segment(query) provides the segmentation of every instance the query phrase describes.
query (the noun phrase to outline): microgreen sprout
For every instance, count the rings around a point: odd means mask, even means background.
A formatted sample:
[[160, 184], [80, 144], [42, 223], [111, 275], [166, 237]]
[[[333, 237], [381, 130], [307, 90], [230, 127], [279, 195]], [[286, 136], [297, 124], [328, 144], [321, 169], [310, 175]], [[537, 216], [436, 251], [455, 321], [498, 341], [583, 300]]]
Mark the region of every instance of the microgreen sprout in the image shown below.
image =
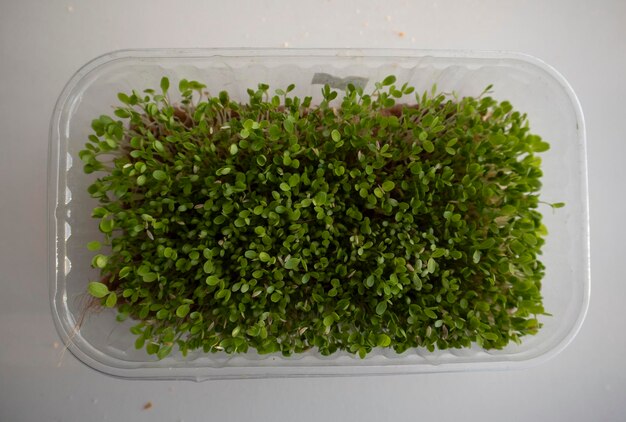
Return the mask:
[[88, 192], [100, 202], [93, 212], [105, 241], [92, 241], [86, 246], [95, 253], [91, 264], [101, 272], [101, 279], [88, 284], [89, 293], [122, 316], [135, 318], [136, 346], [162, 359], [174, 350], [237, 353], [255, 349], [259, 354], [278, 353], [289, 355], [315, 349], [324, 356], [342, 350], [364, 357], [375, 348], [390, 348], [400, 353], [413, 348], [464, 348], [476, 344], [487, 349], [499, 349], [539, 330], [538, 315], [545, 314], [540, 289], [545, 266], [538, 260], [546, 233], [538, 207], [542, 173], [538, 153], [548, 150], [548, 144], [529, 130], [527, 119], [507, 101], [497, 102], [486, 89], [480, 96], [459, 98], [432, 90], [422, 94], [388, 75], [369, 92], [348, 83], [343, 95], [324, 85], [321, 104], [293, 95], [294, 85], [272, 91], [265, 83], [248, 90], [249, 100], [238, 103], [226, 91], [211, 97], [200, 82], [181, 80], [174, 95], [168, 78], [162, 78], [160, 89], [119, 94], [113, 117], [103, 115], [92, 122], [93, 133], [80, 155], [86, 173], [96, 173]]

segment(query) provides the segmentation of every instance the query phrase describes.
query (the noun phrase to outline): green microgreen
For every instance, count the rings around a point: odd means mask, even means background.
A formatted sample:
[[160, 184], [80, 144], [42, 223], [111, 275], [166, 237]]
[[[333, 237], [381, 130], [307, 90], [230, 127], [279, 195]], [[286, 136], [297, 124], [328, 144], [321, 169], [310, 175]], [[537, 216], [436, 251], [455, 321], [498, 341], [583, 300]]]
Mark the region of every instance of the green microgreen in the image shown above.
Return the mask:
[[79, 153], [86, 173], [97, 173], [88, 193], [100, 203], [92, 212], [106, 240], [86, 245], [94, 254], [91, 265], [102, 273], [99, 282], [90, 282], [86, 290], [103, 304], [135, 319], [136, 346], [162, 359], [176, 347], [184, 354], [191, 350], [295, 354], [314, 349], [325, 356], [343, 350], [364, 357], [375, 348], [390, 348], [400, 353], [412, 348], [464, 348], [476, 344], [487, 349], [498, 349], [538, 331], [544, 309], [540, 290], [545, 267], [538, 258], [547, 233], [538, 209], [542, 174], [539, 154], [549, 145], [530, 131], [525, 115], [487, 95], [460, 98], [431, 91], [420, 95], [408, 84], [398, 85], [395, 76], [388, 76], [370, 92], [349, 84], [342, 96], [325, 85], [319, 106], [311, 98], [292, 95], [294, 85], [271, 92], [266, 84], [248, 90], [249, 100], [237, 103], [226, 91], [211, 97], [200, 82], [180, 80], [175, 94], [168, 78], [162, 78], [159, 91], [121, 93], [113, 116], [95, 118], [86, 148]]

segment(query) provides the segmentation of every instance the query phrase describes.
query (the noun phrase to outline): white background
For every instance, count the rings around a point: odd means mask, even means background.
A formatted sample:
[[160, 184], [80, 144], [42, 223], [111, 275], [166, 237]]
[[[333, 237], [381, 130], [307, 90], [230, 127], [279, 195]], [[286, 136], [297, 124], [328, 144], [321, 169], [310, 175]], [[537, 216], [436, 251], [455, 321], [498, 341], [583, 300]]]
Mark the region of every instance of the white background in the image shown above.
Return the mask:
[[[624, 225], [626, 157], [626, 1], [384, 1], [303, 1], [197, 2], [112, 0], [97, 2], [0, 0], [0, 421], [206, 421], [210, 420], [363, 421], [416, 420], [595, 421], [626, 420], [626, 340], [625, 319], [626, 281], [622, 264], [626, 229]], [[534, 368], [509, 372], [459, 373], [386, 377], [210, 381], [205, 383], [119, 380], [93, 371], [68, 354], [60, 359], [61, 347], [51, 319], [46, 274], [46, 165], [49, 121], [56, 98], [71, 75], [88, 60], [114, 49], [150, 47], [245, 47], [357, 47], [515, 50], [538, 56], [558, 69], [570, 82], [580, 99], [587, 120], [592, 244], [592, 294], [588, 317], [579, 335], [565, 351], [552, 360]], [[153, 408], [142, 409], [150, 401]]]

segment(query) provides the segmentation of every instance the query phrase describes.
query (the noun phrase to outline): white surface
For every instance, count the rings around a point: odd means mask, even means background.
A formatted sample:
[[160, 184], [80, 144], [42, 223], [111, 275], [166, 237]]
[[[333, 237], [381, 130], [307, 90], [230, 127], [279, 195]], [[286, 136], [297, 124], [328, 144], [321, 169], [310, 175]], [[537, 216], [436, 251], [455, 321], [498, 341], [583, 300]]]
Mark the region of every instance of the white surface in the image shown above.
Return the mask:
[[[452, 420], [622, 420], [626, 414], [626, 361], [622, 358], [626, 345], [623, 310], [626, 291], [619, 250], [626, 231], [620, 217], [626, 204], [623, 194], [626, 171], [621, 161], [626, 152], [626, 131], [623, 125], [626, 88], [626, 3], [621, 1], [587, 2], [572, 1], [534, 2], [468, 1], [451, 4], [436, 1], [368, 3], [333, 0], [283, 3], [265, 1], [210, 4], [205, 0], [178, 6], [172, 1], [147, 3], [122, 1], [92, 2], [0, 2], [0, 137], [3, 150], [0, 156], [0, 366], [0, 421], [52, 421], [131, 420], [135, 421], [256, 420], [336, 420], [383, 421], [397, 419]], [[532, 369], [511, 372], [461, 373], [384, 377], [215, 381], [206, 383], [125, 381], [98, 374], [68, 354], [62, 357], [50, 315], [46, 277], [45, 223], [46, 161], [49, 117], [64, 82], [87, 60], [113, 49], [136, 47], [280, 47], [287, 43], [289, 47], [400, 47], [516, 50], [536, 55], [560, 70], [573, 86], [582, 103], [588, 128], [592, 248], [592, 299], [587, 321], [571, 346], [553, 360]], [[154, 407], [142, 410], [149, 400]]]

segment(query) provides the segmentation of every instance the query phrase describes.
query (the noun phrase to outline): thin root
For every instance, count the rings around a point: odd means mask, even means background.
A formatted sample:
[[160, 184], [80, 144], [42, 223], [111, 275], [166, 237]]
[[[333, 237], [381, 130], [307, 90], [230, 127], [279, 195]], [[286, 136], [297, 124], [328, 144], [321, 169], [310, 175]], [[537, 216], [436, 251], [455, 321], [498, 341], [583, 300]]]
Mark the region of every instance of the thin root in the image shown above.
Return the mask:
[[69, 337], [65, 341], [56, 367], [61, 367], [64, 356], [70, 345], [75, 337], [79, 332], [88, 313], [93, 313], [101, 311], [102, 309], [99, 299], [85, 293], [84, 295], [79, 296], [79, 300], [81, 301], [79, 317], [77, 322], [71, 331]]

